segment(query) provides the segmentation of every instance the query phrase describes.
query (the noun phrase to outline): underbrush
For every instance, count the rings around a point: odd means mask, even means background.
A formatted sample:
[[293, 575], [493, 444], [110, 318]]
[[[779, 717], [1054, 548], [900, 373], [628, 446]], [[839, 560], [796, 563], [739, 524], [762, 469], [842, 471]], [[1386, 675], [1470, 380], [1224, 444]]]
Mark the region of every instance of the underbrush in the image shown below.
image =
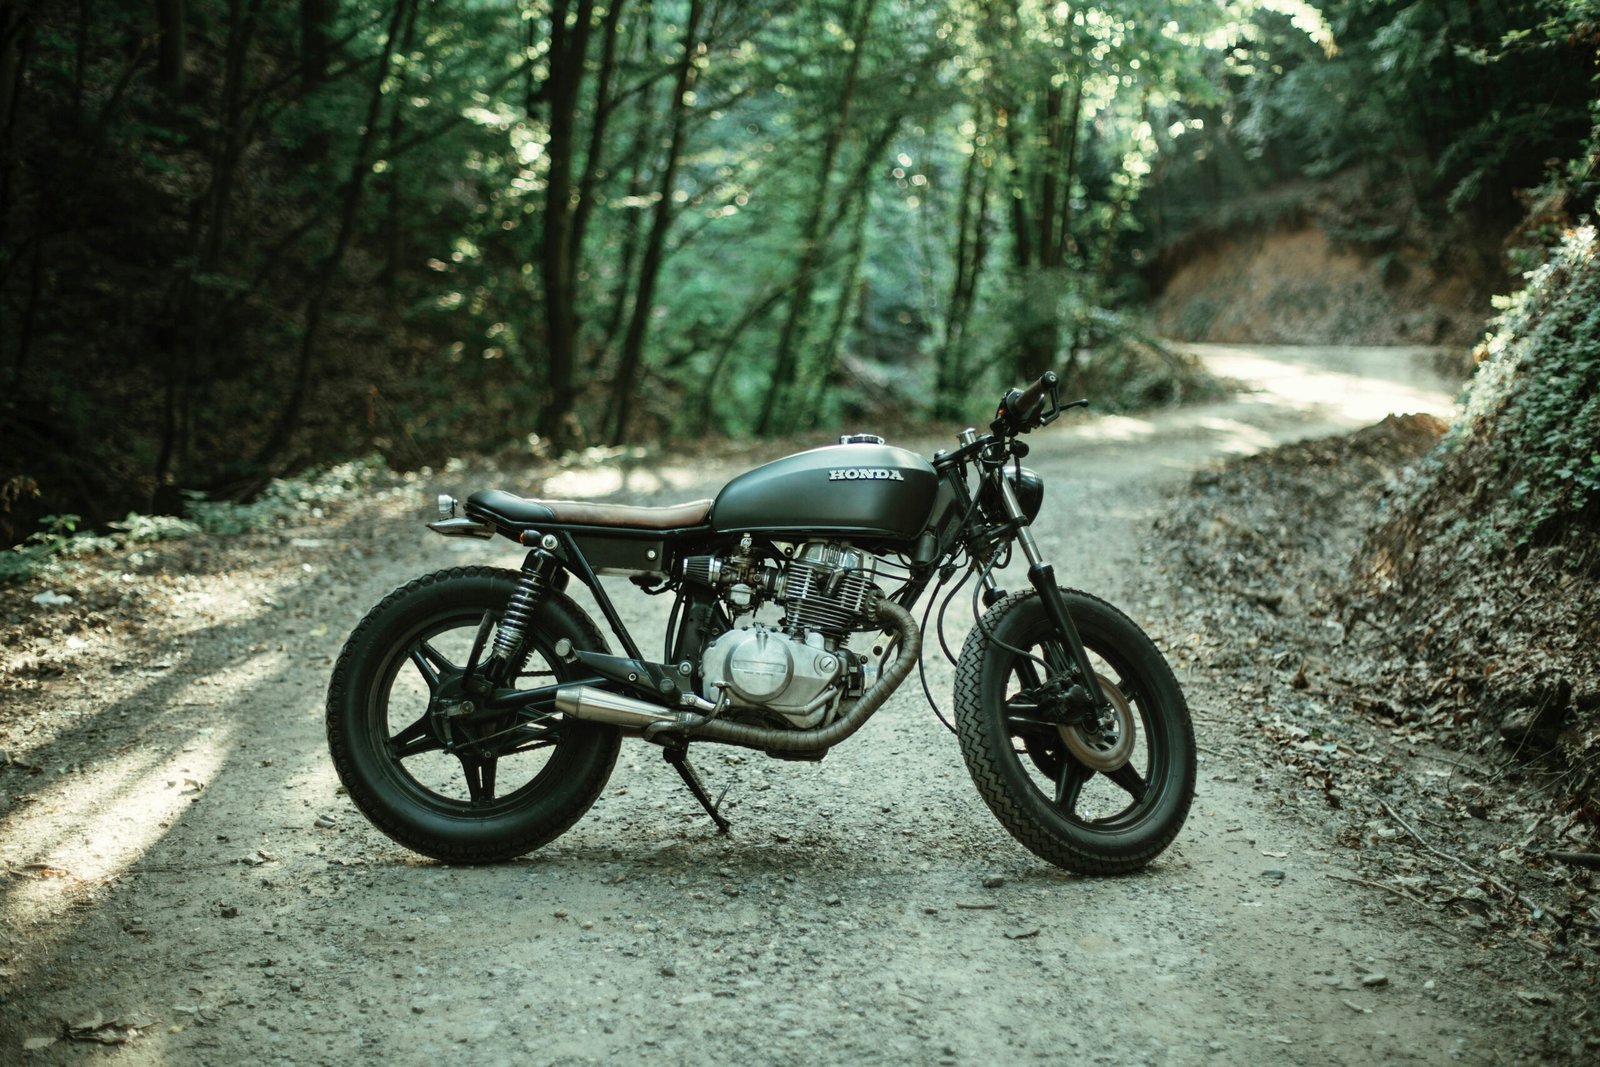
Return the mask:
[[309, 516], [319, 517], [320, 508], [343, 499], [371, 483], [385, 467], [380, 457], [368, 457], [272, 481], [261, 495], [247, 503], [210, 500], [199, 494], [187, 495], [183, 517], [129, 513], [124, 519], [110, 523], [104, 532], [81, 529], [78, 515], [50, 515], [41, 522], [41, 529], [13, 548], [0, 553], [0, 583], [17, 582], [70, 569], [76, 561], [129, 545], [182, 540], [202, 535], [232, 535], [275, 528]]
[[1500, 739], [1544, 770], [1562, 801], [1593, 823], [1600, 823], [1600, 599], [1600, 315], [1600, 270], [1595, 229], [1586, 225], [1571, 231], [1523, 292], [1505, 302], [1493, 333], [1478, 350], [1479, 367], [1466, 395], [1464, 414], [1413, 477], [1392, 494], [1356, 559], [1351, 617], [1384, 635], [1396, 655], [1373, 682], [1392, 688], [1401, 703], [1449, 712], [1450, 724], [1484, 744]]

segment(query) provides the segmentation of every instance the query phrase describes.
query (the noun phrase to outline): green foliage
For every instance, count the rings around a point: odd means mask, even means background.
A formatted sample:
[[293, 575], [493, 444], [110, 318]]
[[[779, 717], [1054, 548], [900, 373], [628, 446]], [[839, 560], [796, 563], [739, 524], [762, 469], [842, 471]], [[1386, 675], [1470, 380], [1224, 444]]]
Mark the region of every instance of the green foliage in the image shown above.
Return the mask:
[[1476, 480], [1473, 494], [1480, 518], [1506, 531], [1515, 544], [1545, 543], [1559, 537], [1575, 524], [1600, 525], [1600, 282], [1595, 226], [1585, 225], [1572, 230], [1523, 290], [1509, 300], [1480, 352], [1480, 364], [1465, 396], [1465, 412], [1445, 440], [1446, 464], [1487, 474]]
[[41, 527], [20, 544], [0, 553], [0, 583], [14, 582], [51, 572], [59, 567], [60, 561], [90, 555], [112, 546], [114, 541], [79, 530], [81, 516], [70, 514], [44, 516], [39, 523]]
[[[1514, 0], [1503, 5], [1443, 4], [1425, 0], [1328, 0], [1320, 6], [1332, 31], [1331, 42], [1312, 41], [1284, 16], [1264, 9], [1249, 24], [1218, 78], [1228, 97], [1222, 107], [1198, 113], [1205, 126], [1183, 138], [1162, 181], [1171, 186], [1159, 224], [1161, 242], [1171, 242], [1239, 200], [1247, 209], [1264, 190], [1301, 176], [1319, 179], [1356, 166], [1373, 174], [1438, 230], [1441, 219], [1464, 219], [1504, 231], [1520, 212], [1515, 193], [1538, 185], [1577, 156], [1592, 125], [1600, 34], [1600, 4], [1593, 0]], [[1201, 199], [1183, 194], [1204, 189]]]
[[292, 477], [273, 480], [261, 494], [248, 503], [209, 500], [202, 494], [188, 494], [184, 510], [190, 521], [178, 523], [191, 531], [219, 535], [233, 535], [269, 529], [287, 524], [322, 517], [322, 507], [347, 498], [371, 485], [378, 474], [388, 469], [381, 456], [368, 456], [360, 459], [302, 472]]
[[[91, 526], [192, 501], [188, 520], [209, 531], [275, 521], [274, 476], [374, 450], [405, 466], [526, 441], [532, 429], [570, 447], [626, 433], [639, 437], [799, 430], [828, 420], [971, 411], [998, 388], [1050, 366], [1100, 372], [1106, 386], [1163, 372], [1169, 361], [1118, 362], [1129, 313], [1143, 296], [1139, 257], [1183, 218], [1276, 220], [1293, 206], [1254, 194], [1224, 212], [1209, 191], [1232, 186], [1250, 152], [1280, 175], [1383, 159], [1441, 204], [1492, 200], [1522, 160], [1570, 156], [1569, 118], [1596, 0], [1521, 0], [1495, 12], [1393, 0], [1331, 1], [1326, 20], [1300, 0], [1120, 0], [1092, 8], [1044, 1], [803, 0], [790, 4], [695, 0], [435, 4], [424, 0], [356, 0], [306, 5], [189, 0], [183, 86], [160, 84], [161, 6], [120, 5], [85, 20], [75, 5], [33, 5], [2, 46], [21, 71], [0, 137], [0, 300], [15, 312], [0, 319], [0, 485], [39, 484], [43, 494], [0, 509], [0, 534], [18, 538], [46, 511], [77, 511]], [[1185, 204], [1149, 192], [1232, 167]], [[182, 528], [128, 517], [119, 537], [170, 536]], [[1353, 220], [1351, 237], [1382, 242], [1367, 220]]]
[[80, 528], [80, 515], [48, 515], [41, 520], [41, 528], [22, 543], [0, 553], [0, 584], [58, 573], [68, 561], [136, 544], [181, 540], [204, 535], [229, 536], [277, 528], [322, 517], [323, 509], [369, 488], [386, 466], [379, 456], [369, 457], [303, 472], [289, 478], [275, 480], [250, 503], [207, 500], [202, 493], [189, 494], [185, 507], [188, 518], [133, 513], [108, 524], [111, 535], [98, 535]]

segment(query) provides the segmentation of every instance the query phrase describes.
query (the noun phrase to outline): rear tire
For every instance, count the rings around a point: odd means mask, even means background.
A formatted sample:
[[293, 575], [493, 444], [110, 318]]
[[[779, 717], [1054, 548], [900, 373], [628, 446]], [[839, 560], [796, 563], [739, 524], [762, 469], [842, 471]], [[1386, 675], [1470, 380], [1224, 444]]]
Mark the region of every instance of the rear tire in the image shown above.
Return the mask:
[[1125, 709], [1121, 721], [1135, 730], [1130, 752], [1123, 764], [1096, 772], [1083, 761], [1104, 753], [1124, 753], [1129, 746], [1119, 727], [1093, 739], [1039, 723], [1021, 690], [1038, 685], [1042, 672], [1033, 660], [1005, 647], [1049, 659], [1044, 650], [1060, 643], [1036, 592], [1008, 595], [987, 612], [966, 640], [956, 671], [955, 718], [961, 749], [978, 790], [997, 818], [1020, 843], [1052, 864], [1084, 874], [1116, 874], [1139, 869], [1164, 850], [1181, 830], [1193, 797], [1196, 769], [1193, 729], [1181, 690], [1162, 654], [1140, 628], [1110, 604], [1082, 592], [1062, 590], [1068, 611], [1079, 632], [1094, 668], [1113, 703]]
[[[515, 717], [454, 729], [484, 746], [522, 746], [489, 759], [445, 751], [433, 694], [463, 667], [485, 611], [497, 621], [521, 578], [515, 571], [470, 566], [423, 576], [393, 591], [362, 620], [346, 643], [335, 666], [326, 706], [328, 740], [334, 765], [353, 802], [376, 827], [406, 848], [443, 861], [477, 863], [512, 859], [551, 841], [575, 823], [602, 792], [618, 754], [620, 735], [614, 727], [555, 716], [521, 727]], [[528, 658], [515, 683], [519, 689], [551, 684], [573, 676], [552, 650], [563, 637], [580, 649], [605, 650], [605, 643], [583, 612], [566, 595], [550, 590], [537, 602], [527, 634]]]

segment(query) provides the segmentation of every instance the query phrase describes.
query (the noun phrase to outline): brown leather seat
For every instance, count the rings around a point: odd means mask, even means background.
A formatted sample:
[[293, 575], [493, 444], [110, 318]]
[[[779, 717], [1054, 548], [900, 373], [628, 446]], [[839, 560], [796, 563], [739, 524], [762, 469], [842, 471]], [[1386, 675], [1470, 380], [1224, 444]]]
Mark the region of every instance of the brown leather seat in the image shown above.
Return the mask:
[[487, 490], [472, 494], [468, 501], [469, 510], [500, 518], [513, 525], [530, 526], [553, 524], [658, 531], [700, 526], [707, 522], [712, 504], [711, 498], [676, 505], [653, 507], [599, 503], [577, 500], [561, 500], [526, 498], [498, 490]]

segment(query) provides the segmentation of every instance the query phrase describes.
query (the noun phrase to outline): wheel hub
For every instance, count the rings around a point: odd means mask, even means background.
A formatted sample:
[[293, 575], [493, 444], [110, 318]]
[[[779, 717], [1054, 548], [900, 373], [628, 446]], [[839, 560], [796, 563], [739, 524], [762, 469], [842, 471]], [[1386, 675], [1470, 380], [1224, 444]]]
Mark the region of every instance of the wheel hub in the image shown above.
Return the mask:
[[1095, 678], [1111, 709], [1094, 726], [1063, 726], [1057, 728], [1064, 744], [1074, 757], [1092, 770], [1103, 773], [1117, 770], [1127, 764], [1133, 753], [1135, 738], [1134, 718], [1130, 705], [1118, 687], [1104, 676], [1096, 674]]

